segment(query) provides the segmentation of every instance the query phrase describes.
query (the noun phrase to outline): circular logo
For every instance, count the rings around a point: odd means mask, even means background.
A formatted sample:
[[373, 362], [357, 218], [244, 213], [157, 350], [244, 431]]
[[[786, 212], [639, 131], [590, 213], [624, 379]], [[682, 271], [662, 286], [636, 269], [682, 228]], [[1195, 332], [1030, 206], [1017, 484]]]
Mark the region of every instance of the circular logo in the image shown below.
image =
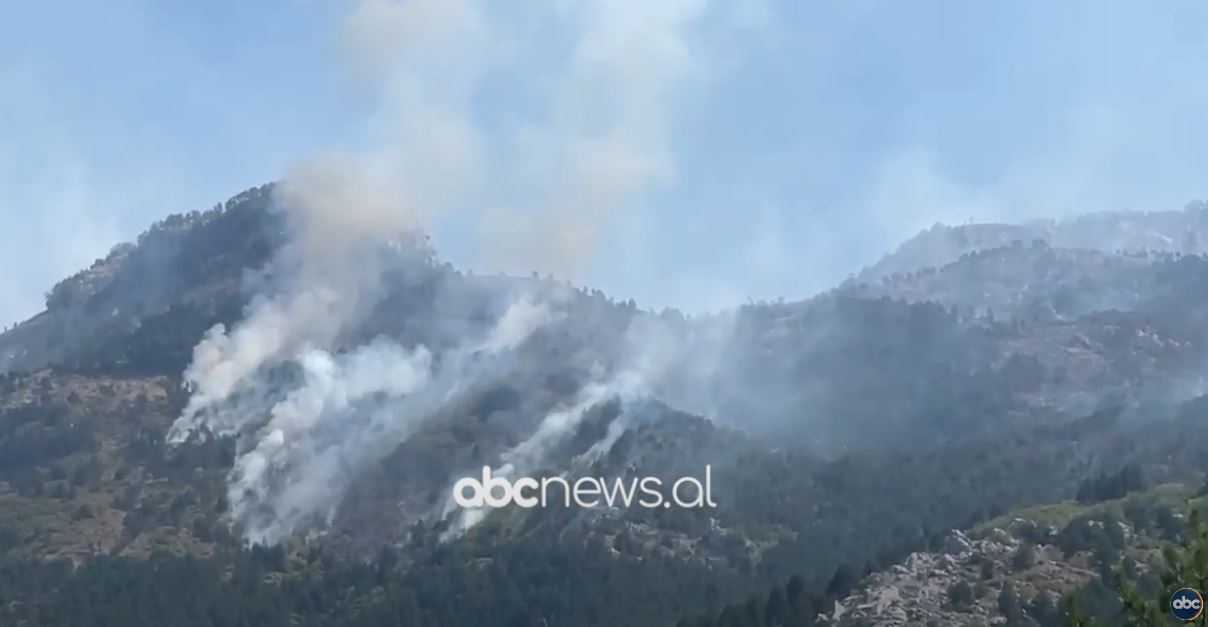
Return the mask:
[[1178, 619], [1187, 622], [1196, 620], [1202, 616], [1204, 611], [1204, 600], [1201, 594], [1197, 590], [1190, 588], [1183, 588], [1176, 591], [1172, 596], [1170, 602], [1170, 608], [1173, 615]]

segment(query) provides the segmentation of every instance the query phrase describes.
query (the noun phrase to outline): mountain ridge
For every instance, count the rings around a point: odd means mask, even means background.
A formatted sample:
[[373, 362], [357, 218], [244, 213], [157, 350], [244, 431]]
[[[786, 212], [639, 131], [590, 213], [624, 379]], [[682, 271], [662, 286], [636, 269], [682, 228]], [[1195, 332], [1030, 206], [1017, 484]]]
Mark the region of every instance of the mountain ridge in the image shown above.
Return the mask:
[[[276, 254], [291, 233], [268, 186], [247, 191], [211, 212], [174, 218], [50, 291], [47, 310], [0, 339], [0, 504], [0, 563], [42, 574], [39, 560], [72, 560], [89, 571], [103, 557], [121, 559], [131, 574], [142, 566], [231, 569], [255, 578], [268, 562], [273, 573], [261, 593], [288, 606], [295, 585], [338, 586], [341, 577], [361, 577], [348, 598], [315, 614], [334, 626], [417, 613], [448, 626], [469, 618], [443, 601], [447, 577], [512, 577], [511, 594], [532, 606], [522, 610], [502, 596], [477, 598], [475, 607], [513, 606], [522, 627], [563, 611], [569, 625], [667, 624], [801, 575], [817, 614], [842, 598], [831, 584], [838, 570], [893, 563], [942, 540], [949, 529], [966, 527], [1018, 507], [1072, 497], [1087, 477], [1137, 463], [1157, 480], [1195, 482], [1205, 469], [1193, 449], [1204, 416], [1203, 257], [1177, 250], [1143, 254], [1014, 242], [962, 254], [947, 264], [869, 283], [849, 283], [802, 301], [750, 304], [707, 318], [645, 311], [594, 290], [547, 279], [469, 275], [440, 262], [423, 237], [395, 240], [384, 253], [379, 297], [337, 336], [327, 358], [333, 365], [378, 341], [409, 355], [431, 354], [437, 377], [443, 364], [500, 368], [467, 384], [397, 441], [378, 437], [381, 451], [354, 461], [329, 481], [343, 490], [331, 505], [289, 520], [275, 548], [247, 544], [248, 519], [232, 518], [239, 457], [255, 450], [248, 430], [264, 429], [262, 420], [228, 433], [203, 429], [170, 446], [165, 437], [190, 400], [181, 375], [195, 358], [195, 346], [217, 323], [234, 330], [279, 279]], [[535, 441], [542, 446], [531, 472], [674, 477], [713, 464], [721, 507], [715, 512], [573, 511], [497, 512], [453, 541], [443, 505], [454, 477], [516, 457]], [[594, 616], [575, 613], [539, 589], [571, 554], [602, 573], [625, 573], [646, 587], [647, 600]], [[525, 297], [549, 307], [549, 321], [497, 356], [461, 349], [467, 338], [484, 337]], [[268, 399], [280, 404], [318, 373], [287, 360], [267, 367]], [[417, 607], [396, 606], [382, 595], [430, 578]], [[548, 416], [570, 416], [555, 440], [535, 440]], [[553, 559], [538, 576], [516, 561], [527, 553]], [[399, 399], [370, 395], [370, 409], [392, 411]], [[570, 596], [593, 603], [612, 592], [580, 588]], [[271, 522], [283, 513], [260, 500], [256, 514]], [[636, 392], [623, 383], [636, 372], [644, 379]], [[54, 591], [89, 579], [57, 579]], [[357, 425], [355, 412], [331, 428]], [[355, 563], [373, 563], [374, 573], [356, 571]], [[583, 462], [599, 444], [605, 455]]]

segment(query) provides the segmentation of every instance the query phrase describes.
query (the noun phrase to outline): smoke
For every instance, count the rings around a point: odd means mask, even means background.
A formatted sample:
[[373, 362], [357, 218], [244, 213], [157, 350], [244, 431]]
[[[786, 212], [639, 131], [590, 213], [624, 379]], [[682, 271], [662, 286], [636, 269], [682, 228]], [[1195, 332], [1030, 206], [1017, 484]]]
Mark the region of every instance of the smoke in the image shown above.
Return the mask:
[[[363, 445], [362, 434], [398, 438], [411, 426], [410, 416], [392, 416], [388, 421], [381, 410], [382, 403], [399, 402], [430, 381], [431, 354], [424, 348], [409, 353], [392, 344], [379, 341], [340, 358], [318, 350], [306, 351], [296, 359], [304, 372], [305, 383], [271, 408], [269, 421], [257, 432], [255, 447], [241, 455], [235, 466], [229, 497], [235, 519], [247, 521], [249, 538], [258, 541], [271, 541], [300, 524], [306, 517], [318, 514], [329, 519], [344, 483], [352, 477], [344, 466], [373, 455], [360, 456], [355, 449]], [[375, 407], [365, 407], [365, 401], [374, 394]], [[275, 480], [274, 474], [287, 475], [281, 480]]]
[[[559, 408], [546, 415], [536, 430], [529, 438], [501, 455], [501, 464], [493, 470], [493, 475], [509, 479], [513, 479], [541, 466], [552, 449], [574, 433], [588, 412], [593, 408], [611, 399], [631, 400], [645, 391], [645, 379], [639, 372], [626, 371], [617, 376], [602, 382], [590, 382], [582, 388], [574, 401], [568, 406]], [[487, 512], [481, 508], [463, 509], [451, 499], [446, 502], [444, 510], [446, 518], [452, 517], [452, 522], [443, 535], [444, 540], [457, 538], [484, 520]], [[612, 424], [621, 429], [625, 423], [618, 417]], [[604, 439], [619, 440], [620, 432], [614, 436], [606, 435]], [[605, 444], [601, 444], [597, 447], [601, 454], [606, 453]], [[614, 430], [610, 424], [610, 433]]]
[[243, 523], [248, 540], [271, 543], [292, 532], [330, 522], [347, 486], [365, 470], [386, 456], [439, 408], [466, 392], [470, 383], [492, 380], [506, 370], [496, 357], [519, 346], [530, 334], [556, 317], [547, 307], [522, 300], [510, 307], [487, 337], [442, 354], [439, 367], [434, 364], [432, 354], [422, 346], [410, 352], [383, 338], [338, 357], [321, 350], [307, 350], [295, 359], [304, 372], [304, 383], [271, 408], [268, 421], [254, 433], [254, 447], [241, 455], [236, 463], [228, 493], [234, 519]]
[[[382, 94], [384, 105], [372, 129], [386, 139], [374, 148], [375, 162], [391, 173], [407, 172], [409, 192], [426, 208], [425, 224], [435, 227], [437, 218], [455, 220], [458, 238], [477, 237], [470, 257], [476, 265], [516, 273], [538, 272], [574, 280], [589, 268], [604, 236], [639, 205], [643, 194], [674, 181], [671, 121], [680, 93], [708, 76], [689, 37], [691, 27], [704, 17], [711, 4], [705, 0], [635, 3], [615, 0], [543, 1], [504, 13], [497, 7], [467, 0], [365, 0], [354, 9], [343, 29], [353, 72]], [[537, 115], [509, 106], [510, 101], [536, 102]], [[495, 110], [489, 120], [476, 111], [488, 95]]]
[[[593, 408], [612, 400], [620, 401], [621, 413], [610, 422], [603, 436], [575, 458], [574, 462], [588, 466], [607, 454], [634, 420], [628, 407], [644, 398], [660, 398], [683, 407], [690, 407], [709, 417], [712, 407], [703, 389], [718, 371], [726, 340], [732, 329], [733, 315], [725, 315], [688, 326], [679, 321], [649, 316], [636, 317], [627, 329], [621, 353], [623, 359], [610, 373], [596, 372], [593, 380], [584, 385], [573, 400], [549, 412], [528, 438], [500, 455], [500, 464], [492, 470], [494, 476], [512, 479], [541, 467], [551, 458], [551, 453], [573, 436]], [[484, 520], [487, 513], [484, 509], [463, 509], [450, 498], [444, 506], [444, 517], [452, 521], [444, 535], [445, 540], [457, 538]]]
[[[350, 483], [406, 440], [424, 421], [480, 384], [504, 377], [514, 363], [506, 357], [538, 330], [559, 319], [558, 303], [522, 293], [482, 335], [464, 337], [453, 347], [405, 346], [383, 336], [361, 347], [347, 345], [386, 296], [386, 273], [407, 263], [437, 267], [422, 245], [422, 233], [453, 223], [477, 235], [480, 260], [493, 268], [516, 272], [536, 270], [572, 279], [587, 267], [609, 225], [637, 205], [642, 194], [674, 178], [669, 121], [676, 95], [700, 72], [687, 31], [708, 9], [706, 0], [635, 4], [613, 0], [547, 1], [510, 14], [473, 0], [362, 0], [351, 9], [341, 30], [350, 72], [380, 105], [368, 122], [364, 146], [310, 157], [290, 166], [275, 195], [290, 224], [289, 240], [271, 265], [271, 279], [236, 325], [213, 327], [198, 344], [183, 379], [192, 396], [168, 436], [176, 444], [201, 431], [238, 437], [238, 454], [228, 487], [232, 518], [251, 541], [275, 543], [288, 534], [330, 523]], [[585, 411], [608, 398], [646, 393], [651, 379], [668, 368], [663, 345], [649, 340], [618, 370], [584, 386], [570, 406], [548, 414], [533, 435], [502, 457], [511, 470], [535, 465], [582, 420]], [[483, 121], [481, 92], [514, 82], [543, 104], [540, 115], [509, 120], [503, 132]]]
[[701, 74], [685, 31], [704, 14], [709, 4], [702, 0], [637, 3], [603, 0], [595, 2], [566, 3], [560, 7], [561, 17], [578, 32], [565, 69], [553, 84], [548, 121], [519, 128], [512, 148], [520, 167], [514, 177], [521, 202], [495, 207], [485, 217], [487, 264], [515, 269], [535, 269], [565, 276], [581, 272], [592, 258], [600, 239], [623, 211], [631, 209], [639, 193], [672, 182], [675, 172], [668, 121], [677, 92]]

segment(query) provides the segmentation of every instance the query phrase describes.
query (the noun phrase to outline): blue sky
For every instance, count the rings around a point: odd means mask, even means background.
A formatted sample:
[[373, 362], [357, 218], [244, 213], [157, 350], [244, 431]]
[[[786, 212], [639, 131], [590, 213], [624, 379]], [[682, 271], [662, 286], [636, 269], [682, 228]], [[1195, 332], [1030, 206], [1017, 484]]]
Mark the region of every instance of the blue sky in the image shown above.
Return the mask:
[[[937, 221], [1008, 220], [1115, 209], [1177, 209], [1208, 194], [1208, 7], [1202, 0], [1151, 2], [942, 2], [743, 0], [710, 5], [686, 32], [701, 76], [678, 84], [658, 119], [675, 173], [628, 196], [616, 219], [599, 222], [597, 251], [572, 278], [651, 306], [673, 305], [695, 310], [763, 298], [807, 296], [871, 262], [906, 236]], [[381, 127], [382, 96], [350, 71], [341, 29], [352, 5], [318, 0], [178, 2], [115, 0], [111, 2], [5, 2], [0, 8], [0, 326], [36, 313], [45, 289], [166, 214], [209, 207], [248, 187], [279, 178], [300, 158], [370, 144]], [[472, 116], [484, 134], [548, 107], [540, 78], [561, 70], [555, 55], [531, 54], [516, 71], [476, 84]], [[432, 226], [438, 247], [456, 264], [490, 271], [482, 234], [467, 235], [469, 217]]]

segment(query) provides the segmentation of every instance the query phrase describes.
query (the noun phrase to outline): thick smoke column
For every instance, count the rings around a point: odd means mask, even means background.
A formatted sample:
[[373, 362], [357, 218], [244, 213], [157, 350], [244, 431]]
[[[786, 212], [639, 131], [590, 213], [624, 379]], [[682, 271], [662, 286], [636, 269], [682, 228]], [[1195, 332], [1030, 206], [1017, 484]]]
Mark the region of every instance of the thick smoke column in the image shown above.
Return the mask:
[[[676, 91], [700, 72], [685, 32], [709, 7], [704, 0], [635, 3], [601, 0], [539, 2], [511, 15], [488, 3], [469, 0], [363, 0], [352, 9], [343, 27], [352, 74], [365, 81], [382, 105], [372, 120], [373, 139], [365, 150], [317, 155], [291, 167], [276, 191], [291, 226], [290, 239], [273, 262], [271, 290], [253, 299], [244, 319], [231, 328], [215, 327], [202, 339], [184, 376], [191, 398], [169, 434], [178, 443], [200, 430], [238, 436], [238, 455], [229, 487], [232, 517], [254, 541], [275, 542], [286, 534], [330, 521], [350, 481], [393, 450], [440, 407], [510, 366], [506, 355], [559, 315], [556, 305], [521, 296], [483, 337], [470, 337], [438, 354], [422, 346], [406, 348], [384, 338], [356, 348], [343, 344], [382, 300], [384, 272], [412, 260], [419, 226], [439, 227], [446, 219], [481, 228], [480, 255], [494, 269], [546, 272], [571, 279], [589, 263], [599, 235], [649, 187], [669, 182], [675, 173], [667, 124]], [[513, 469], [530, 465], [578, 423], [587, 408], [611, 396], [643, 394], [654, 368], [646, 357], [634, 357], [625, 369], [585, 386], [574, 406], [546, 417], [536, 433], [504, 457]], [[541, 76], [539, 115], [524, 117], [501, 132], [479, 119], [483, 85]]]
[[[409, 351], [385, 339], [336, 355], [340, 336], [354, 329], [382, 296], [383, 271], [404, 257], [420, 223], [455, 208], [458, 187], [472, 177], [476, 157], [467, 113], [468, 87], [482, 75], [474, 63], [463, 63], [462, 46], [473, 50], [480, 17], [467, 2], [426, 0], [406, 3], [366, 2], [354, 9], [346, 25], [362, 71], [385, 95], [385, 114], [397, 116], [386, 139], [366, 152], [324, 154], [293, 165], [278, 189], [278, 203], [288, 214], [292, 237], [272, 265], [278, 277], [273, 292], [256, 297], [243, 320], [230, 330], [217, 326], [198, 345], [184, 379], [193, 395], [169, 435], [177, 443], [198, 429], [239, 436], [239, 452], [230, 483], [231, 514], [252, 540], [271, 542], [296, 529], [331, 517], [349, 480], [400, 443], [421, 419], [465, 378], [476, 375], [461, 357], [477, 349], [488, 354], [511, 349], [550, 316], [546, 307], [522, 301], [513, 306], [491, 338], [472, 338], [433, 368], [433, 356], [423, 346]], [[301, 386], [282, 395], [282, 377], [271, 375], [285, 365], [300, 371]], [[381, 61], [387, 51], [402, 58], [408, 71], [396, 75]], [[460, 65], [465, 71], [422, 70], [416, 60]], [[388, 39], [357, 31], [384, 26], [398, 30]]]
[[676, 93], [704, 72], [688, 40], [688, 28], [704, 15], [710, 3], [704, 0], [666, 0], [658, 2], [601, 1], [556, 3], [555, 14], [579, 35], [549, 97], [550, 117], [541, 124], [522, 127], [513, 147], [519, 167], [511, 178], [519, 193], [510, 204], [495, 205], [485, 219], [487, 263], [521, 271], [535, 269], [562, 277], [584, 270], [592, 259], [599, 241], [644, 190], [671, 183], [676, 173], [669, 128]]
[[316, 349], [302, 353], [297, 360], [305, 374], [305, 383], [271, 408], [269, 421], [257, 430], [254, 448], [240, 455], [233, 473], [229, 497], [234, 518], [244, 522], [250, 540], [270, 543], [297, 529], [330, 521], [348, 483], [363, 470], [387, 455], [435, 410], [464, 392], [468, 383], [492, 379], [504, 367], [493, 358], [517, 347], [536, 329], [554, 319], [547, 307], [522, 300], [509, 308], [489, 336], [444, 354], [439, 367], [434, 367], [431, 353], [422, 347], [410, 352], [382, 339], [338, 357]]

